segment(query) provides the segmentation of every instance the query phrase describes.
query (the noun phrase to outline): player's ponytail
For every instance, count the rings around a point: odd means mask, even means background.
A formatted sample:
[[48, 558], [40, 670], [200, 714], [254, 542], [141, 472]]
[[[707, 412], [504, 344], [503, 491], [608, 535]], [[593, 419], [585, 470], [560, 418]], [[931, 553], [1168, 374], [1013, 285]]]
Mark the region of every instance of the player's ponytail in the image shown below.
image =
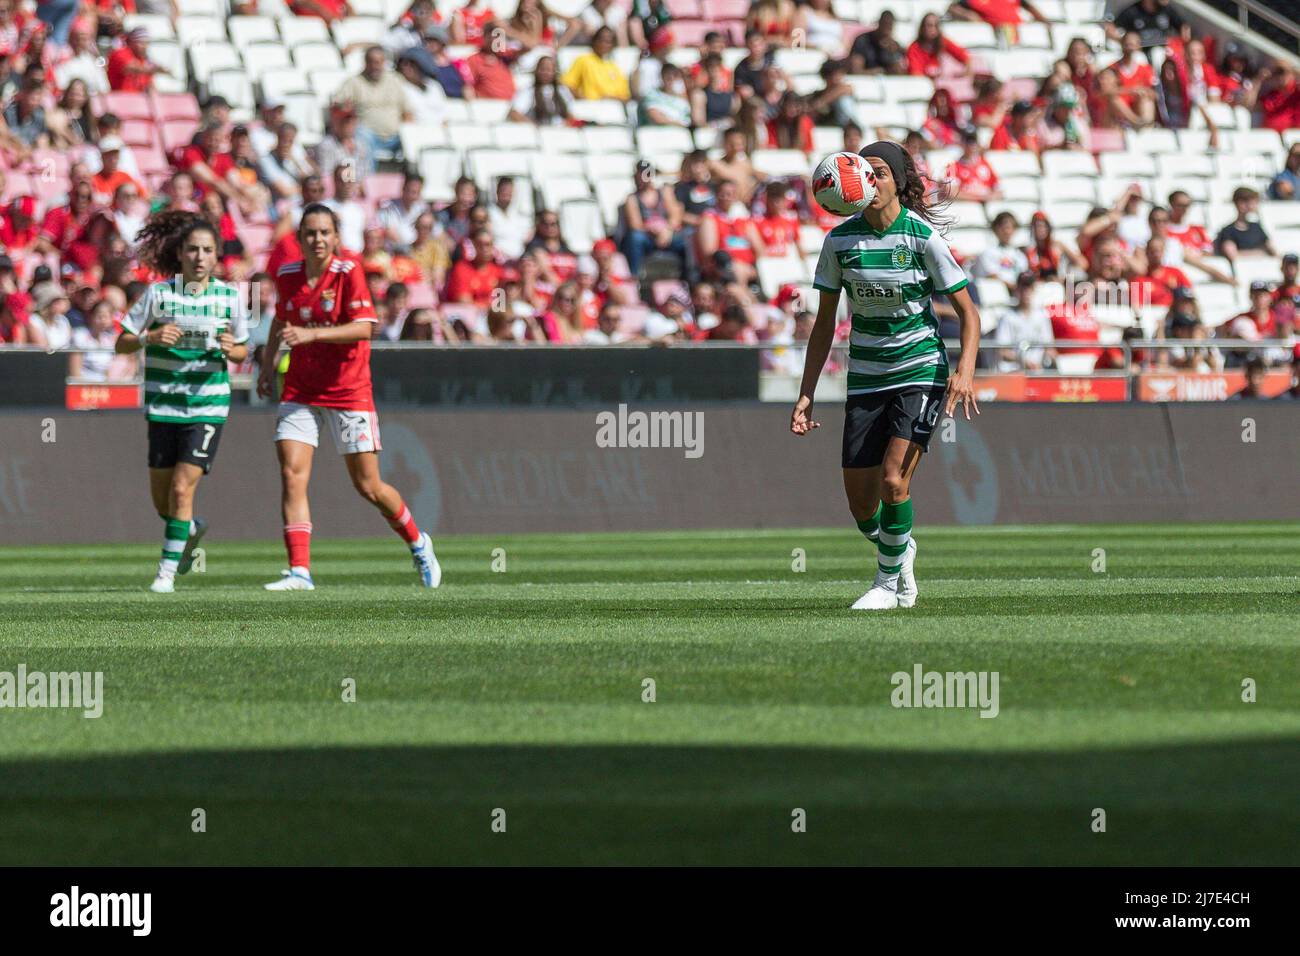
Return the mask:
[[139, 233], [137, 240], [137, 256], [140, 261], [154, 271], [166, 275], [179, 275], [183, 272], [179, 253], [188, 239], [196, 231], [205, 231], [212, 235], [215, 243], [219, 241], [216, 229], [200, 214], [182, 210], [163, 210], [149, 217]]
[[911, 153], [904, 149], [899, 149], [903, 156], [905, 179], [905, 186], [899, 193], [900, 204], [943, 232], [954, 223], [953, 218], [943, 212], [950, 200], [949, 192], [942, 186], [932, 191], [928, 188], [930, 184], [918, 171]]

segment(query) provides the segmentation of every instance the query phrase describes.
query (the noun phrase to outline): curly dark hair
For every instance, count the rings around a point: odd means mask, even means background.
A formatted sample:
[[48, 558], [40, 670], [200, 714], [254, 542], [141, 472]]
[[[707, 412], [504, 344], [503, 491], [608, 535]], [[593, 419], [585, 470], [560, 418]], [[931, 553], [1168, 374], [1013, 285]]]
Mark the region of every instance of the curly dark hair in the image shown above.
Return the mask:
[[155, 271], [167, 275], [175, 275], [183, 272], [180, 260], [180, 252], [186, 240], [196, 231], [205, 231], [212, 235], [216, 244], [220, 246], [220, 239], [216, 230], [208, 220], [198, 213], [181, 210], [163, 210], [149, 217], [137, 238], [137, 255], [140, 261]]

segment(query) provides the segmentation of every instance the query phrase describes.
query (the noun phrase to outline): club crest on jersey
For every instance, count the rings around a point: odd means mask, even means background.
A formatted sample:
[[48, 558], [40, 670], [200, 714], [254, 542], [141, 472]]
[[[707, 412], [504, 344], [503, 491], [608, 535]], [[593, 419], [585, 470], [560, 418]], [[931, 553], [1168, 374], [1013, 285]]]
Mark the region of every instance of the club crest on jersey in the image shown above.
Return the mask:
[[301, 306], [300, 309], [300, 315], [302, 319], [309, 319], [311, 315], [311, 310], [310, 306]]
[[335, 302], [335, 294], [334, 290], [326, 290], [322, 292], [320, 299], [322, 310], [328, 312], [333, 310]]
[[913, 258], [911, 250], [902, 246], [896, 246], [892, 254], [892, 263], [895, 268], [902, 269], [908, 268], [913, 263]]

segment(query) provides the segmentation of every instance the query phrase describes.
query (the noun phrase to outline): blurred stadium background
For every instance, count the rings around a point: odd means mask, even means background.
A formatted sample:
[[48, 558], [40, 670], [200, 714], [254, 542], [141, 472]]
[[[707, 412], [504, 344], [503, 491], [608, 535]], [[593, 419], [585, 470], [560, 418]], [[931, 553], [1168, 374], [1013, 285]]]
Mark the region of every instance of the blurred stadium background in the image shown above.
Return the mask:
[[[976, 282], [985, 325], [981, 393], [986, 400], [1192, 400], [1287, 393], [1297, 365], [1292, 327], [1300, 281], [1285, 256], [1300, 251], [1300, 97], [1295, 80], [1297, 32], [1283, 4], [1076, 0], [947, 3], [922, 0], [633, 0], [476, 1], [314, 0], [136, 0], [94, 3], [0, 1], [4, 109], [0, 338], [7, 403], [55, 401], [75, 408], [134, 407], [140, 401], [134, 359], [103, 352], [148, 275], [132, 260], [132, 239], [149, 210], [178, 205], [201, 209], [222, 227], [224, 272], [272, 307], [271, 271], [296, 252], [292, 229], [306, 196], [333, 203], [384, 307], [380, 339], [396, 348], [571, 346], [728, 344], [747, 353], [756, 393], [656, 393], [656, 399], [793, 398], [815, 300], [810, 273], [831, 218], [809, 201], [805, 177], [822, 154], [888, 136], [907, 143], [935, 185], [952, 196], [950, 241]], [[418, 397], [420, 402], [500, 400], [500, 389], [467, 387]], [[838, 381], [827, 375], [822, 397], [835, 397]], [[594, 35], [611, 26], [613, 47]]]

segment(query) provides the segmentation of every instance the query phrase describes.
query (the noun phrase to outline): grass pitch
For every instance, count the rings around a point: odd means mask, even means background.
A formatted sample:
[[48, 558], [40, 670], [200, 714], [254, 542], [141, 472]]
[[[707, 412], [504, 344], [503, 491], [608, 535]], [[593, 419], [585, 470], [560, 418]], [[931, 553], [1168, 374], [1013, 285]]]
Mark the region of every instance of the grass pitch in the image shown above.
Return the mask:
[[[260, 588], [283, 567], [279, 542], [223, 542], [217, 514], [203, 572], [184, 577], [175, 596], [147, 594], [158, 546], [0, 549], [0, 669], [104, 671], [104, 715], [96, 721], [67, 710], [0, 710], [0, 864], [369, 863], [1298, 864], [1300, 856], [1300, 526], [1292, 524], [918, 530], [920, 603], [910, 610], [865, 615], [846, 609], [870, 581], [868, 548], [854, 530], [459, 538], [436, 541], [446, 576], [439, 592], [422, 590], [397, 539], [315, 542], [316, 593], [269, 594]], [[891, 707], [892, 673], [925, 670], [999, 672], [1001, 713]], [[206, 833], [191, 831], [193, 809], [206, 811]], [[806, 833], [791, 831], [795, 808], [806, 811]], [[1244, 679], [1256, 682], [1257, 702], [1242, 702]], [[492, 832], [495, 809], [505, 810], [506, 833]], [[1094, 809], [1106, 811], [1106, 832], [1093, 832]], [[505, 572], [491, 570], [495, 548], [505, 549]], [[341, 700], [346, 679], [355, 680], [356, 703]], [[795, 548], [806, 553], [806, 572], [792, 571]], [[643, 702], [644, 679], [654, 679], [656, 701]], [[1106, 572], [1094, 572], [1095, 548], [1105, 549]]]

